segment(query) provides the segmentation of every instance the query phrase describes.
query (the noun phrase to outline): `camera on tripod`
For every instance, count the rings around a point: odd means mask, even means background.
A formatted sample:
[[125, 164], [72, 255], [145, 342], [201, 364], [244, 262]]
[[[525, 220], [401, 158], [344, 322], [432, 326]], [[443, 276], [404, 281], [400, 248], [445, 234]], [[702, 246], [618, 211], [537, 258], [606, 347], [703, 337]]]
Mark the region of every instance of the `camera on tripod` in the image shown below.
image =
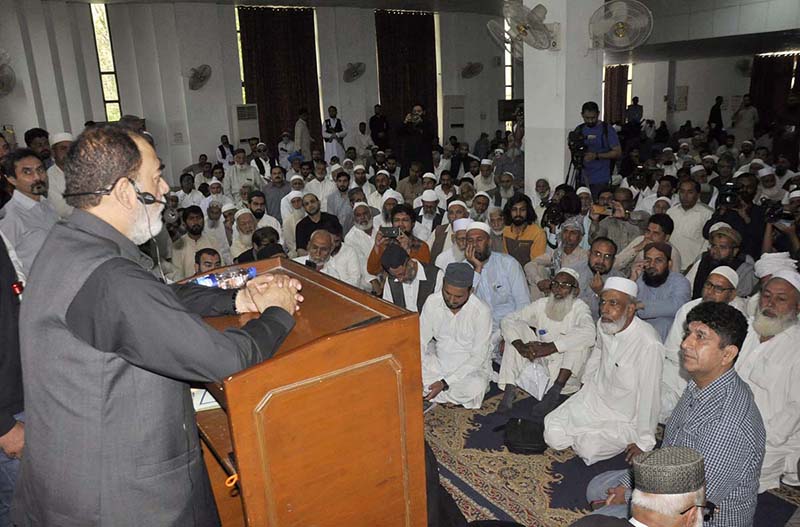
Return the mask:
[[587, 150], [587, 146], [582, 131], [577, 130], [569, 131], [568, 138], [568, 148], [571, 154], [571, 160], [574, 167], [578, 170], [583, 169], [584, 155]]

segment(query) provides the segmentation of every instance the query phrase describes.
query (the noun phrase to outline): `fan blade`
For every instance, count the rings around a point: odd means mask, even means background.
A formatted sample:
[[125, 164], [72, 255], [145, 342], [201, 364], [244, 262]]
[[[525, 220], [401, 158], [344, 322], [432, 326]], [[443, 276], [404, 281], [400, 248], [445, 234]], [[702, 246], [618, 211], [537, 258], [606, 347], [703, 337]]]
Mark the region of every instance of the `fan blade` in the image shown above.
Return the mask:
[[620, 20], [624, 20], [628, 15], [628, 6], [626, 1], [613, 1], [608, 8], [612, 17], [619, 21]]
[[521, 2], [511, 1], [505, 1], [503, 8], [504, 17], [512, 24], [512, 20], [519, 21], [525, 21], [530, 13], [530, 9], [523, 6]]
[[618, 37], [614, 36], [613, 38], [608, 38], [607, 40], [615, 49], [622, 50], [626, 49], [631, 43], [631, 39], [626, 36], [622, 37]]
[[616, 22], [616, 20], [611, 17], [605, 17], [597, 21], [592, 24], [592, 35], [597, 36], [601, 36], [607, 33], [612, 29]]
[[510, 40], [502, 24], [496, 20], [491, 20], [487, 22], [487, 30], [494, 41], [499, 45], [509, 51], [510, 51]]

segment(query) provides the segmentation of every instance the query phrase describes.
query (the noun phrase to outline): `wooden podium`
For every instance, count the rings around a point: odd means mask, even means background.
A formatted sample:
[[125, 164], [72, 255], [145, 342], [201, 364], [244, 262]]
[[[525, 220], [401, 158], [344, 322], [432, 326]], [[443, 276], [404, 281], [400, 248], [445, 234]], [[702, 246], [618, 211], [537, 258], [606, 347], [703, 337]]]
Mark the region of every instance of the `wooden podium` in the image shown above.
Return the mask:
[[[205, 455], [223, 525], [245, 525], [256, 527], [426, 526], [425, 472], [418, 316], [294, 262], [277, 258], [233, 267], [255, 267], [258, 273], [280, 272], [301, 280], [305, 299], [296, 318], [296, 326], [273, 358], [207, 387], [221, 405], [220, 409], [197, 412], [197, 422], [205, 446], [212, 457]], [[219, 329], [242, 325], [255, 315], [206, 318], [206, 322]], [[223, 468], [226, 475], [237, 474], [240, 500], [221, 484]], [[241, 506], [244, 521], [236, 517]]]

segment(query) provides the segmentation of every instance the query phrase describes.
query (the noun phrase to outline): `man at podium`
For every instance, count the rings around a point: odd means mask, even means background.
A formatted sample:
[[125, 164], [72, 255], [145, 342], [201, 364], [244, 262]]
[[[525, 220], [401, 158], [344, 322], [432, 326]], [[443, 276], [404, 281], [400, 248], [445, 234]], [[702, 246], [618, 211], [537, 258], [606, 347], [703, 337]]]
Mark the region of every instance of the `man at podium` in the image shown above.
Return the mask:
[[[66, 200], [76, 210], [66, 222], [55, 225], [32, 267], [20, 317], [21, 354], [26, 416], [26, 441], [11, 519], [19, 526], [44, 525], [176, 525], [215, 526], [219, 521], [199, 445], [188, 382], [215, 382], [270, 357], [293, 328], [301, 284], [283, 275], [257, 277], [243, 290], [229, 291], [190, 284], [169, 286], [155, 277], [153, 262], [137, 249], [162, 230], [163, 195], [169, 190], [161, 175], [161, 163], [149, 142], [137, 133], [116, 126], [104, 125], [86, 129], [70, 148], [65, 165]], [[241, 328], [219, 332], [203, 322], [201, 317], [244, 312], [261, 313]]]

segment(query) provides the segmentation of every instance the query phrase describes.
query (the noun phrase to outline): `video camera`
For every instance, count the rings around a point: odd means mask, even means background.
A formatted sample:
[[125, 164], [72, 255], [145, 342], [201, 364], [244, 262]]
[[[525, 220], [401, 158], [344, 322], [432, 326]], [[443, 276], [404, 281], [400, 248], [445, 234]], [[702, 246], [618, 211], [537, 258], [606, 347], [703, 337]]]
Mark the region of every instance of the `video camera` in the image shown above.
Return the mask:
[[570, 131], [568, 135], [568, 148], [571, 154], [571, 160], [574, 167], [579, 170], [583, 169], [584, 155], [587, 150], [587, 146], [585, 141], [585, 137], [581, 131], [576, 129], [577, 130]]
[[765, 221], [772, 224], [780, 222], [789, 223], [794, 222], [794, 217], [792, 213], [785, 210], [783, 204], [779, 201], [769, 200], [765, 198], [762, 198], [761, 203], [765, 210]]
[[719, 195], [717, 201], [717, 206], [734, 206], [738, 204], [740, 199], [739, 194], [740, 188], [735, 182], [726, 182], [719, 190]]

